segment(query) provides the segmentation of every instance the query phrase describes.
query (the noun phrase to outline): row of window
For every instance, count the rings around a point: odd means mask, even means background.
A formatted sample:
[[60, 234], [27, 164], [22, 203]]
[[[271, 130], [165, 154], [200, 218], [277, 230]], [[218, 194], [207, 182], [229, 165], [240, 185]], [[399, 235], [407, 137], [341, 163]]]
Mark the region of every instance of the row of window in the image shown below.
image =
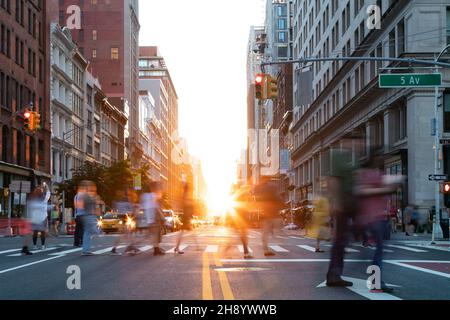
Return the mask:
[[42, 97], [36, 98], [36, 93], [29, 89], [27, 86], [23, 85], [18, 81], [16, 79], [9, 76], [0, 70], [0, 105], [5, 108], [9, 110], [20, 110], [33, 104], [36, 110], [42, 113], [43, 103]]

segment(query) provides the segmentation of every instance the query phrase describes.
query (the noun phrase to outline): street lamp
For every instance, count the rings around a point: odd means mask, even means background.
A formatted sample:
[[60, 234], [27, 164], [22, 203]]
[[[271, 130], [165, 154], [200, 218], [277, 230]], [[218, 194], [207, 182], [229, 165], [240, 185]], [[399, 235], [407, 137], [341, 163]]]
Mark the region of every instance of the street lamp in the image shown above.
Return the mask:
[[[435, 88], [435, 121], [436, 125], [435, 140], [435, 175], [439, 175], [439, 159], [441, 148], [440, 140], [439, 113], [439, 88], [437, 85]], [[435, 212], [433, 224], [432, 239], [433, 244], [436, 238], [442, 238], [443, 234], [442, 229], [440, 225], [440, 200], [439, 185], [439, 181], [436, 181], [435, 192]], [[447, 45], [440, 53], [435, 60], [436, 66], [438, 65], [440, 59], [445, 52], [450, 49], [450, 45]], [[438, 67], [436, 67], [435, 72], [437, 73], [439, 72]]]

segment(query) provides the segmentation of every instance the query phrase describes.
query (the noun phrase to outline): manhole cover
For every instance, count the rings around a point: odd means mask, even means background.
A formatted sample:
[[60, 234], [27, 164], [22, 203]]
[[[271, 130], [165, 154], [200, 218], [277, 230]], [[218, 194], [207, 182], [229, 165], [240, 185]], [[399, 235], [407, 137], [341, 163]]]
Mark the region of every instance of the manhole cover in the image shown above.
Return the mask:
[[239, 267], [237, 268], [219, 268], [215, 269], [216, 271], [221, 272], [249, 272], [266, 271], [273, 270], [273, 268], [267, 268], [249, 267]]

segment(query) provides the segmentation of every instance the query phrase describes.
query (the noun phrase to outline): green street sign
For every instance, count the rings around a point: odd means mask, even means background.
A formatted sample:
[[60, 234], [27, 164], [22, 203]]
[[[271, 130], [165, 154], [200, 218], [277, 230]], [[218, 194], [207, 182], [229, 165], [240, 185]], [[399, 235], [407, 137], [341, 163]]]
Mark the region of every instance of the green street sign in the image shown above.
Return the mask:
[[442, 85], [442, 73], [435, 73], [431, 74], [429, 73], [427, 74], [383, 74], [379, 75], [379, 88], [397, 88], [420, 87], [434, 87]]

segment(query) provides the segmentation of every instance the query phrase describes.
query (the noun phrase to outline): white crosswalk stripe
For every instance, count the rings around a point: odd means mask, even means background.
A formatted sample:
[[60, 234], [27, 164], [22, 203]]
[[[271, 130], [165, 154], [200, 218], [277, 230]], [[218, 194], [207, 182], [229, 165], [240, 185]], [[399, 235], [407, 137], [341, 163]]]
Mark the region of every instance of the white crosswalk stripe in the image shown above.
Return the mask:
[[218, 251], [218, 246], [216, 245], [208, 245], [205, 250], [205, 253], [217, 253]]
[[285, 249], [280, 246], [276, 245], [270, 245], [269, 248], [276, 252], [281, 253], [285, 253], [290, 251], [286, 249]]
[[298, 247], [311, 252], [315, 252], [316, 250], [315, 248], [307, 245], [298, 245]]
[[[348, 253], [359, 253], [360, 251], [355, 249], [349, 248], [347, 248], [349, 247], [345, 248], [345, 251]], [[331, 247], [333, 246], [329, 244], [327, 244], [323, 246], [328, 247], [332, 248]]]
[[[244, 253], [244, 249], [243, 245], [238, 245], [238, 249], [240, 253]], [[253, 251], [249, 246], [248, 249], [251, 254]]]
[[7, 254], [9, 253], [21, 251], [23, 249], [9, 249], [11, 250], [0, 251], [0, 254]]
[[[355, 246], [368, 249], [374, 251], [376, 250], [376, 247], [366, 247], [360, 244], [354, 244], [354, 246]], [[394, 251], [389, 249], [383, 249], [383, 252], [388, 253], [394, 253]]]
[[145, 252], [149, 251], [153, 249], [153, 246], [149, 245], [148, 246], [140, 247], [139, 249], [141, 252]]
[[48, 255], [52, 256], [56, 256], [65, 255], [73, 253], [82, 251], [82, 248], [75, 248], [77, 249], [73, 249], [59, 252], [51, 254]]
[[[30, 252], [34, 254], [49, 252], [49, 251], [53, 251], [59, 249], [56, 247], [50, 247], [52, 248], [48, 248], [43, 250], [34, 250]], [[8, 257], [18, 257], [22, 256], [22, 253], [17, 253], [19, 254], [8, 255]]]
[[405, 246], [397, 245], [386, 245], [389, 247], [401, 249], [413, 252], [420, 253], [425, 253], [429, 251], [418, 249], [417, 249]]
[[[107, 248], [93, 252], [94, 254], [99, 255], [107, 253], [112, 251], [113, 247], [108, 247], [110, 248]], [[115, 249], [121, 249], [125, 247], [126, 246], [119, 246]]]

